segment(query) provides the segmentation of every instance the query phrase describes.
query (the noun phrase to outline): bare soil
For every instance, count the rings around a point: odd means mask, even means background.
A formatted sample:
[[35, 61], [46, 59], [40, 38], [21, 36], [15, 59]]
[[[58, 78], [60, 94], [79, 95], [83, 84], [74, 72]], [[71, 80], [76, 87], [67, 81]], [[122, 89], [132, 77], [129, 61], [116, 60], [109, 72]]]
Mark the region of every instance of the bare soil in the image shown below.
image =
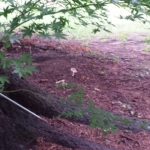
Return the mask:
[[[14, 57], [18, 56], [23, 52], [31, 52], [34, 59], [33, 65], [37, 67], [37, 71], [27, 78], [28, 81], [42, 88], [59, 97], [68, 98], [70, 94], [76, 91], [80, 88], [84, 89], [85, 99], [92, 99], [97, 107], [117, 113], [129, 116], [142, 118], [150, 120], [150, 90], [149, 92], [150, 84], [150, 51], [145, 47], [150, 45], [144, 42], [146, 35], [134, 33], [136, 34], [129, 35], [127, 40], [123, 42], [116, 37], [110, 38], [104, 40], [96, 38], [92, 40], [85, 46], [83, 41], [71, 40], [60, 44], [60, 42], [56, 40], [51, 41], [49, 40], [42, 40], [36, 37], [30, 39], [26, 39], [23, 43], [22, 41], [23, 46], [14, 45], [14, 49], [9, 50], [8, 57]], [[149, 133], [143, 132], [134, 133], [131, 131], [119, 131], [114, 134], [110, 134], [107, 136], [103, 136], [103, 131], [99, 129], [92, 129], [85, 125], [70, 122], [64, 119], [59, 119], [55, 118], [51, 119], [47, 119], [48, 123], [61, 131], [62, 130], [78, 136], [84, 138], [94, 141], [117, 150], [150, 150], [150, 137]], [[41, 136], [37, 140], [36, 150], [65, 150], [70, 149], [45, 141]], [[64, 80], [68, 87], [57, 87], [56, 81]], [[71, 68], [75, 68], [77, 72], [73, 77], [72, 75]]]

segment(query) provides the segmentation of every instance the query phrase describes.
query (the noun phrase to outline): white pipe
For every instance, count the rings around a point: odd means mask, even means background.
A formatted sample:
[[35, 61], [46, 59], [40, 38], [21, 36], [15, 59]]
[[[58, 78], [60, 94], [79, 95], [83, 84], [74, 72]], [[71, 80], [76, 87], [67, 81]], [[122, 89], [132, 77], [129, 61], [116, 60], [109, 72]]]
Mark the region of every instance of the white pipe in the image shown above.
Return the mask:
[[9, 101], [21, 108], [31, 114], [39, 119], [44, 120], [42, 121], [46, 121], [38, 115], [26, 108], [14, 101], [8, 97], [1, 93], [0, 94], [0, 95]]

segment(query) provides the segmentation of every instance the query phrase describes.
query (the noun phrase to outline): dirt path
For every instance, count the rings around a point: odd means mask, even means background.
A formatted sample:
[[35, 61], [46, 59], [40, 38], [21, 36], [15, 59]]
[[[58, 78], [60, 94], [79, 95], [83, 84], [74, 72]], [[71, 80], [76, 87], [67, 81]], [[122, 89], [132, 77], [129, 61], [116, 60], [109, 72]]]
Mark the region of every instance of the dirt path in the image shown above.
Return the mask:
[[[149, 90], [150, 86], [150, 53], [149, 45], [143, 41], [146, 36], [141, 34], [133, 34], [135, 35], [129, 36], [127, 40], [123, 42], [118, 40], [117, 38], [105, 39], [105, 41], [100, 39], [95, 39], [88, 44], [87, 47], [82, 47], [83, 43], [79, 44], [79, 41], [70, 41], [65, 44], [61, 45], [57, 42], [53, 42], [45, 41], [45, 46], [47, 43], [47, 50], [51, 48], [56, 50], [42, 51], [33, 51], [33, 55], [35, 59], [33, 65], [37, 66], [38, 71], [28, 78], [29, 81], [59, 97], [63, 97], [67, 98], [70, 94], [80, 88], [84, 89], [85, 95], [85, 99], [92, 99], [97, 107], [106, 109], [113, 112], [135, 117], [150, 119], [150, 94]], [[91, 129], [87, 126], [71, 122], [61, 119], [48, 119], [49, 123], [59, 129], [102, 144], [117, 150], [150, 150], [150, 135], [145, 132], [133, 133], [129, 131], [119, 131], [115, 134], [110, 134], [104, 138], [102, 131], [97, 129]], [[36, 147], [37, 150], [48, 150], [52, 149], [57, 150], [66, 149], [54, 144], [44, 141], [39, 137]], [[57, 86], [56, 82], [64, 79], [68, 86], [67, 87]], [[78, 71], [73, 77], [70, 68], [74, 68]]]

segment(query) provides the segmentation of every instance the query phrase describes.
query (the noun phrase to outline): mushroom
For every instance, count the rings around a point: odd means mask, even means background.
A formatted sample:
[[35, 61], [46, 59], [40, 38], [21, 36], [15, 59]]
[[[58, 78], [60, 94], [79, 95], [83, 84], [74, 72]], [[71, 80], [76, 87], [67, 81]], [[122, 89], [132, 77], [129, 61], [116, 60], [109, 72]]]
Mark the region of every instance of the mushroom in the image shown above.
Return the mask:
[[66, 80], [60, 80], [55, 82], [57, 83], [56, 84], [62, 83], [62, 87], [63, 86], [66, 84], [65, 81]]
[[76, 72], [77, 74], [77, 72], [76, 68], [71, 68], [72, 76], [76, 75], [75, 74]]

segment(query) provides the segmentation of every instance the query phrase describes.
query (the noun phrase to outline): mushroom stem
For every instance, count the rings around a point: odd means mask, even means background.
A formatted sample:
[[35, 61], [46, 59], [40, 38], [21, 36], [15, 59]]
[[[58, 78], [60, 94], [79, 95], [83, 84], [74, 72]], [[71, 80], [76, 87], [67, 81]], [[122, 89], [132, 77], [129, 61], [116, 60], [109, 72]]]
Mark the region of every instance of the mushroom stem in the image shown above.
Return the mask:
[[72, 76], [76, 75], [75, 74], [76, 72], [77, 74], [77, 72], [76, 68], [71, 68]]

